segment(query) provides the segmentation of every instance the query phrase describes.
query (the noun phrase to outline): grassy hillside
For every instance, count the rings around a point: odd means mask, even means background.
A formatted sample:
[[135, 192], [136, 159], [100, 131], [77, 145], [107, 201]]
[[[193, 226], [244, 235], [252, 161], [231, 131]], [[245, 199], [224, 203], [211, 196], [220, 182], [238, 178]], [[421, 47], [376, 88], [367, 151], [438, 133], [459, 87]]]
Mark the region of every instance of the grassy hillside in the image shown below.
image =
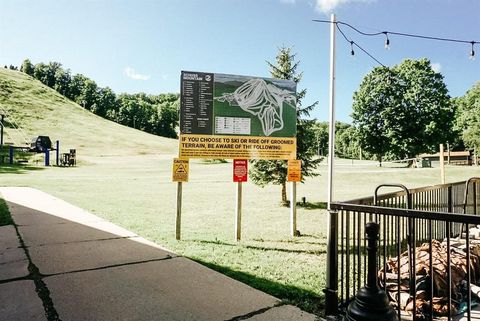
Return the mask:
[[[71, 148], [76, 148], [79, 159], [85, 156], [104, 156], [150, 154], [175, 154], [177, 147], [177, 141], [173, 139], [163, 138], [120, 125], [97, 116], [86, 110], [35, 79], [21, 72], [0, 68], [0, 110], [6, 110], [9, 117], [5, 118], [6, 123], [13, 120], [24, 131], [29, 140], [34, 137], [40, 135], [48, 135], [53, 140], [60, 140], [62, 151]], [[18, 131], [6, 128], [5, 142], [12, 142], [9, 134], [18, 145], [23, 141]]]

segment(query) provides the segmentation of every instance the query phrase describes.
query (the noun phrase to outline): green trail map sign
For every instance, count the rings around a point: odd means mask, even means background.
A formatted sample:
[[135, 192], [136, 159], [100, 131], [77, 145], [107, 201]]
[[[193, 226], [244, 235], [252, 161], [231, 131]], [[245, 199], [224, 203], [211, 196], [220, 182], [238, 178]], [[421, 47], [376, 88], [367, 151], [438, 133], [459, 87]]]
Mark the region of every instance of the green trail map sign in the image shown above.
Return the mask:
[[294, 159], [296, 155], [296, 85], [294, 81], [266, 78], [197, 72], [181, 71], [181, 98], [179, 156], [186, 158], [234, 158], [257, 159]]

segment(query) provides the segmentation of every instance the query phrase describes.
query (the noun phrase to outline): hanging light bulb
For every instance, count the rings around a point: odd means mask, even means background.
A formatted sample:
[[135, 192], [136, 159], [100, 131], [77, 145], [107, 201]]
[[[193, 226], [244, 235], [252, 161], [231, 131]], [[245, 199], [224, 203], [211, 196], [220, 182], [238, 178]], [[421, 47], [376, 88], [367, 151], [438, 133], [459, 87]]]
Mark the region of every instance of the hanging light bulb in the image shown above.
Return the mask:
[[352, 41], [350, 41], [351, 47], [351, 56], [354, 56], [355, 54], [353, 47], [354, 42]]
[[473, 40], [471, 43], [471, 51], [469, 57], [470, 60], [475, 60], [475, 55], [474, 46], [475, 42]]
[[388, 32], [382, 32], [385, 34], [386, 38], [385, 42], [385, 46], [384, 46], [386, 50], [389, 50], [390, 48], [390, 41], [388, 37]]

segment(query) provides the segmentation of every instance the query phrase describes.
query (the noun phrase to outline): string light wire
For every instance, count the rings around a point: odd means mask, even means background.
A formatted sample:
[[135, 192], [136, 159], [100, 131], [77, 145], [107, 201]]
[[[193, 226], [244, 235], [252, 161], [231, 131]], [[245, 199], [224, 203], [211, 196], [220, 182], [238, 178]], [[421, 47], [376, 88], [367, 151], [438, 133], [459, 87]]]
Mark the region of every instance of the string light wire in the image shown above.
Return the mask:
[[363, 52], [380, 65], [384, 67], [386, 66], [382, 63], [376, 58], [366, 50], [358, 44], [352, 40], [348, 38], [338, 24], [336, 24], [336, 27], [345, 40], [351, 44], [351, 54], [354, 55], [353, 45], [359, 49]]
[[[388, 49], [390, 42], [388, 35], [393, 35], [405, 37], [415, 38], [427, 40], [449, 42], [458, 43], [471, 44], [470, 59], [474, 59], [475, 57], [474, 45], [480, 44], [480, 41], [459, 39], [442, 37], [430, 36], [409, 33], [390, 31], [385, 31], [375, 32], [371, 33], [362, 31], [348, 23], [340, 21], [333, 22], [328, 20], [322, 20], [314, 19], [313, 22], [328, 23], [335, 23], [340, 32], [339, 25], [346, 26], [353, 30], [359, 34], [365, 36], [376, 36], [383, 35], [386, 37], [385, 46]], [[371, 57], [378, 62], [377, 60], [367, 53]], [[361, 47], [360, 49], [366, 53]], [[354, 43], [357, 47], [359, 46], [355, 43]]]
[[[407, 37], [424, 39], [449, 42], [475, 44], [480, 44], [480, 41], [476, 41], [460, 39], [440, 37], [422, 35], [418, 34], [405, 33], [401, 32], [387, 31], [383, 31], [371, 33], [364, 32], [353, 26], [345, 22], [339, 21], [335, 21], [336, 24], [344, 25], [355, 31], [360, 34], [366, 36], [377, 36], [382, 34], [387, 35], [387, 34]], [[321, 20], [315, 19], [312, 21], [316, 22], [327, 23], [333, 23], [328, 20]]]

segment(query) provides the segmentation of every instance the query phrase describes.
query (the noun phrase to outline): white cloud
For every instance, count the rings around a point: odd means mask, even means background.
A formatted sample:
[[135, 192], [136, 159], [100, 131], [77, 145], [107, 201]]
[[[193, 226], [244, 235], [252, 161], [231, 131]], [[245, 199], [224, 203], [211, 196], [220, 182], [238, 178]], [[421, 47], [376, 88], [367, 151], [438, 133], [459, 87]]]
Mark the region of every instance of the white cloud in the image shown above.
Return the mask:
[[434, 71], [438, 73], [441, 72], [442, 66], [440, 63], [431, 63], [431, 66]]
[[338, 6], [350, 3], [359, 2], [373, 2], [377, 0], [316, 0], [316, 9], [321, 12], [325, 13], [329, 13], [333, 11]]
[[135, 69], [130, 67], [126, 67], [124, 70], [124, 74], [128, 77], [135, 80], [142, 80], [144, 81], [150, 79], [151, 76], [138, 73]]

